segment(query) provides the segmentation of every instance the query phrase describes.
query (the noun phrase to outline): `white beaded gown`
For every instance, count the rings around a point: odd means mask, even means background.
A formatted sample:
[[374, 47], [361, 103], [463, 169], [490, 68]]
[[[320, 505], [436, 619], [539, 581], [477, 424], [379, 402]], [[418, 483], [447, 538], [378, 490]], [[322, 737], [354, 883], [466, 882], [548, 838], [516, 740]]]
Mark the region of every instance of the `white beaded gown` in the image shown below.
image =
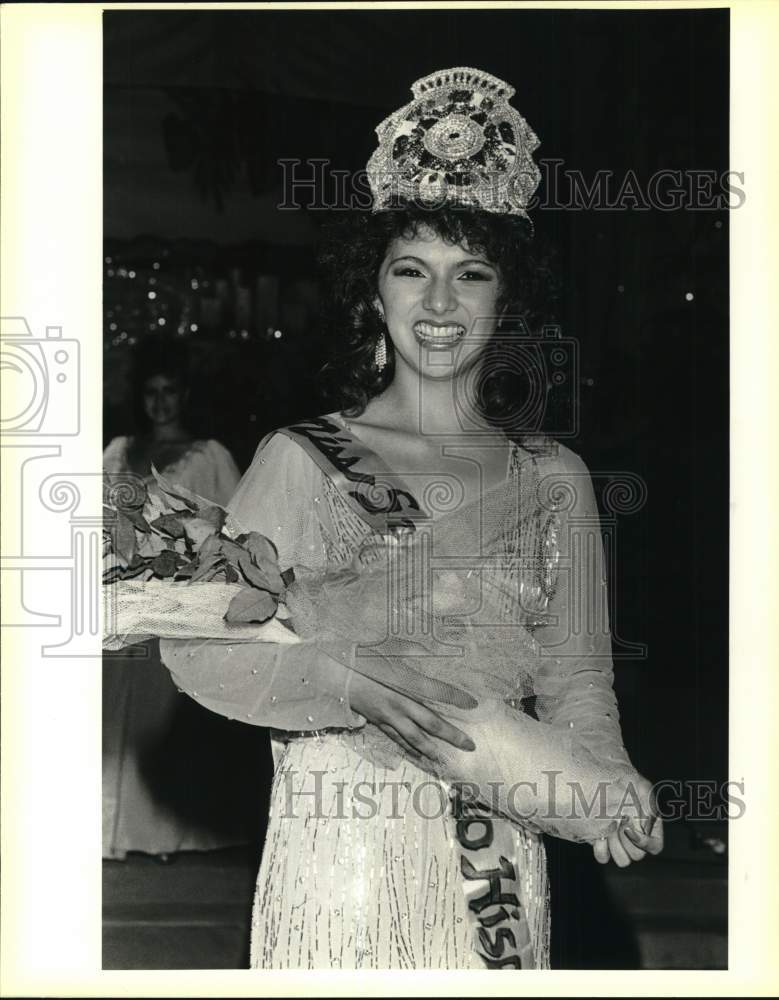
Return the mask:
[[[308, 643], [287, 647], [276, 656], [260, 645], [191, 641], [163, 641], [162, 655], [178, 686], [212, 711], [253, 724], [270, 725], [275, 768], [266, 840], [256, 885], [251, 930], [251, 967], [261, 969], [419, 969], [548, 968], [550, 917], [545, 851], [541, 834], [494, 815], [456, 810], [447, 785], [418, 768], [411, 759], [396, 760], [388, 751], [389, 738], [351, 710], [348, 699], [349, 674], [330, 647]], [[264, 440], [228, 507], [235, 530], [257, 530], [275, 541], [281, 566], [316, 574], [350, 565], [375, 531], [345, 498], [342, 486], [292, 438], [277, 432]], [[536, 511], [526, 524], [507, 534], [502, 561], [494, 571], [501, 577], [505, 621], [516, 620], [538, 571], [527, 574], [528, 553], [537, 554], [543, 565], [554, 563], [554, 533], [545, 533]], [[605, 670], [602, 684], [587, 680], [588, 695], [577, 694], [577, 727], [607, 744], [614, 759], [627, 760], [618, 727], [610, 672]], [[527, 453], [513, 444], [506, 479], [507, 490], [517, 485]], [[561, 465], [586, 476], [584, 464], [565, 448]], [[539, 719], [561, 726], [561, 740], [574, 722], [545, 717], [539, 700]], [[518, 685], [530, 696], [534, 694], [530, 678]], [[339, 428], [330, 417], [322, 418], [331, 434]], [[574, 702], [565, 707], [573, 720]]]
[[[473, 947], [456, 841], [455, 821], [444, 787], [408, 760], [395, 770], [365, 758], [358, 751], [371, 734], [347, 731], [324, 731], [287, 739], [281, 732], [272, 742], [276, 768], [271, 796], [270, 819], [254, 901], [251, 934], [251, 966], [256, 968], [441, 969], [485, 968]], [[548, 966], [548, 890], [542, 838], [515, 827], [510, 834], [522, 866], [522, 906], [529, 919], [535, 968]], [[349, 563], [369, 533], [366, 523], [348, 507], [332, 481], [319, 472], [316, 501], [326, 509], [321, 516], [321, 543], [328, 568]], [[231, 505], [242, 524], [247, 515], [245, 504]], [[367, 803], [353, 801], [362, 790]]]

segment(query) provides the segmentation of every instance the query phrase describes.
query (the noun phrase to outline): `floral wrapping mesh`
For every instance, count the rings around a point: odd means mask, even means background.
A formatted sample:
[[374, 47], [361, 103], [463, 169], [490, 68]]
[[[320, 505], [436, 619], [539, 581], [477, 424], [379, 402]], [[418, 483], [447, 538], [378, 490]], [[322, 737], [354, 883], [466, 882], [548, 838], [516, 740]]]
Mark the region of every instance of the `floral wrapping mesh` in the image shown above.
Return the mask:
[[233, 597], [242, 590], [239, 585], [213, 582], [190, 584], [153, 580], [120, 580], [104, 587], [104, 626], [103, 649], [113, 651], [154, 638], [187, 639], [211, 639], [235, 642], [264, 642], [294, 643], [298, 639], [276, 617], [261, 625], [225, 622], [224, 613]]

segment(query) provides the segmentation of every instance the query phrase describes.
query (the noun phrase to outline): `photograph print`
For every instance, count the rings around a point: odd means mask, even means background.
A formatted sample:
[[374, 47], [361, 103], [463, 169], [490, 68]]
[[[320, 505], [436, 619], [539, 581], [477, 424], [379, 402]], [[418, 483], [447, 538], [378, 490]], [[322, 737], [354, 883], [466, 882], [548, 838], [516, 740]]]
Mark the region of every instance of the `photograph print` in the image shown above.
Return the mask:
[[744, 787], [728, 777], [729, 217], [745, 203], [744, 177], [729, 160], [729, 11], [725, 9], [274, 9], [106, 10], [103, 15], [103, 587], [107, 609], [102, 672], [103, 969], [314, 970], [727, 969], [728, 829], [744, 812]]

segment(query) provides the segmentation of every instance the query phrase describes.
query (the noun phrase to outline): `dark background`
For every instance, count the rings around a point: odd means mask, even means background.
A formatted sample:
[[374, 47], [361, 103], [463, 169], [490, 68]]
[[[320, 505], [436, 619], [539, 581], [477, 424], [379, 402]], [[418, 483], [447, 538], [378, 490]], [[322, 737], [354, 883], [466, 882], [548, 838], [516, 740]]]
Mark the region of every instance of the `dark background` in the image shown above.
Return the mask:
[[[315, 372], [327, 350], [319, 323], [314, 247], [323, 212], [283, 212], [279, 158], [327, 158], [332, 168], [360, 169], [375, 147], [375, 125], [410, 98], [410, 83], [436, 69], [462, 64], [482, 68], [510, 82], [518, 91], [512, 102], [542, 139], [535, 158], [559, 159], [591, 180], [603, 168], [620, 178], [632, 169], [643, 187], [657, 169], [728, 171], [728, 11], [565, 11], [489, 12], [112, 12], [105, 14], [105, 438], [131, 430], [126, 382], [129, 347], [160, 325], [181, 330], [195, 361], [195, 422], [199, 432], [222, 439], [244, 468], [264, 431], [318, 410]], [[565, 336], [577, 338], [581, 355], [580, 432], [567, 443], [585, 459], [601, 489], [609, 473], [630, 472], [645, 481], [648, 499], [640, 511], [618, 518], [616, 563], [612, 572], [615, 632], [626, 642], [645, 644], [647, 656], [615, 662], [626, 743], [636, 766], [651, 779], [727, 779], [728, 472], [728, 219], [726, 210], [544, 210], [533, 213], [538, 241], [556, 248], [562, 295], [558, 316]], [[564, 844], [551, 859], [555, 893], [567, 886], [568, 902], [589, 892], [585, 869], [575, 867]], [[581, 930], [568, 933], [568, 964], [599, 964]], [[259, 275], [274, 292], [264, 299], [256, 289]], [[267, 328], [282, 330], [282, 339], [267, 338]]]

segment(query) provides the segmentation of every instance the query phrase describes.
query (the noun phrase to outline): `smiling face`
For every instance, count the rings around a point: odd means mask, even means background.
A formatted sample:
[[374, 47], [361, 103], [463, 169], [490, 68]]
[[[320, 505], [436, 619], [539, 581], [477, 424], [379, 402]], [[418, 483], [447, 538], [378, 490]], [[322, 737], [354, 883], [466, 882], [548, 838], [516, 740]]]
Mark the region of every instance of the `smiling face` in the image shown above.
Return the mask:
[[451, 378], [472, 367], [485, 349], [496, 327], [500, 280], [497, 268], [482, 256], [471, 253], [466, 247], [448, 244], [430, 230], [421, 229], [415, 237], [394, 239], [379, 270], [377, 307], [384, 317], [396, 354], [396, 369], [405, 366], [428, 378], [441, 379]]
[[151, 424], [158, 426], [173, 424], [180, 420], [184, 399], [184, 395], [177, 380], [166, 375], [160, 374], [151, 377], [144, 382], [143, 391], [143, 401], [144, 411]]

